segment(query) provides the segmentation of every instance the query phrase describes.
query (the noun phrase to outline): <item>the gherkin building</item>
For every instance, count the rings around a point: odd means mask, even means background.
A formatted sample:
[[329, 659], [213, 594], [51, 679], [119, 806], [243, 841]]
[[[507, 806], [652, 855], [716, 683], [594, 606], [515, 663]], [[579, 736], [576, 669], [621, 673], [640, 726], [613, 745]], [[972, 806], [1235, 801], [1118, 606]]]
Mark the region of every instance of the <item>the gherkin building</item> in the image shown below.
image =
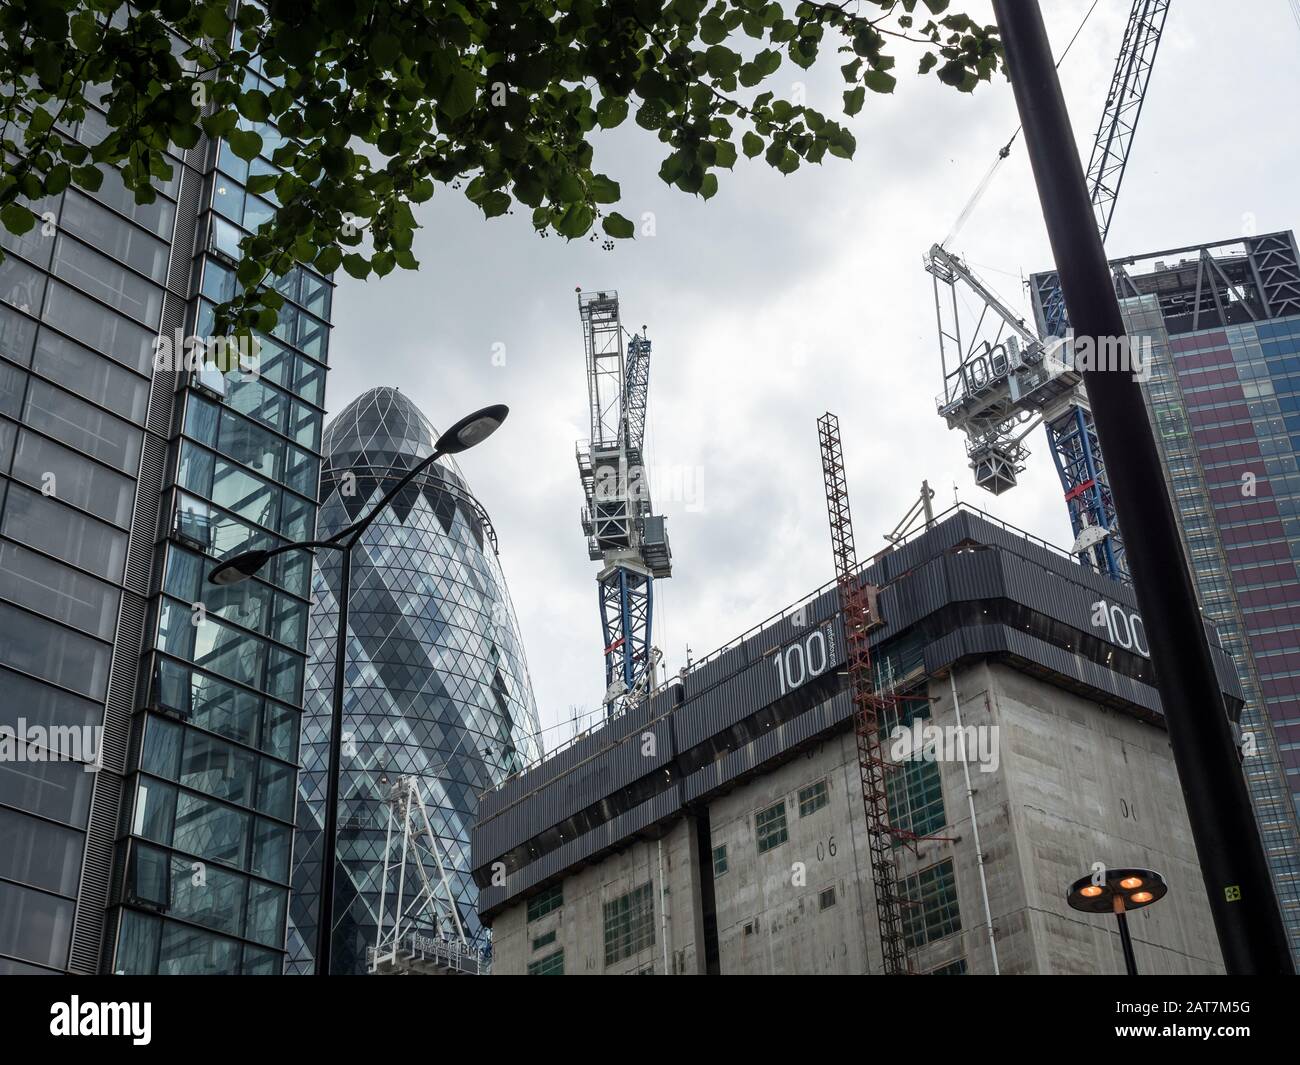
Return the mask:
[[[445, 864], [460, 920], [473, 946], [487, 950], [487, 935], [476, 917], [477, 890], [470, 873], [470, 834], [479, 794], [539, 756], [538, 720], [523, 648], [498, 557], [495, 532], [454, 461], [445, 457], [414, 481], [368, 529], [352, 552], [351, 593], [340, 785], [332, 973], [366, 972], [366, 949], [376, 941], [390, 788], [399, 777], [415, 775]], [[340, 560], [337, 551], [318, 552], [310, 624], [287, 972], [314, 972], [323, 814], [335, 651]], [[431, 454], [438, 433], [415, 405], [395, 388], [375, 388], [350, 403], [325, 429], [318, 538], [326, 538], [365, 514], [412, 465]], [[390, 882], [384, 897], [387, 924], [393, 920], [395, 884]]]

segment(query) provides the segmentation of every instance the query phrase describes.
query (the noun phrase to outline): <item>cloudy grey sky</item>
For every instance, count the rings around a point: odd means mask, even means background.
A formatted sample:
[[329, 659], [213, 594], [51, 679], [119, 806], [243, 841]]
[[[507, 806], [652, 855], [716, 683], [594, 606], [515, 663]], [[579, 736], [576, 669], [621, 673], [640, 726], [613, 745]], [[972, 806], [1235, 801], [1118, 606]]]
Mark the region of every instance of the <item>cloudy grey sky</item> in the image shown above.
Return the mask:
[[[581, 502], [573, 442], [588, 435], [583, 347], [574, 287], [618, 289], [625, 326], [647, 325], [654, 343], [647, 441], [655, 508], [668, 516], [675, 575], [657, 584], [655, 638], [672, 673], [685, 661], [687, 644], [698, 658], [832, 577], [815, 419], [828, 408], [840, 416], [859, 552], [874, 552], [929, 478], [941, 509], [959, 497], [1051, 541], [1069, 546], [1068, 514], [1040, 431], [1020, 487], [997, 498], [974, 488], [959, 434], [949, 432], [933, 408], [941, 386], [931, 284], [920, 257], [946, 233], [1017, 122], [1011, 88], [1003, 78], [969, 96], [913, 76], [915, 57], [899, 52], [900, 83], [893, 97], [871, 96], [851, 124], [858, 156], [780, 176], [761, 161], [740, 160], [709, 203], [670, 190], [655, 176], [664, 146], [630, 122], [597, 142], [597, 164], [622, 184], [624, 216], [654, 216], [655, 232], [604, 253], [597, 244], [536, 237], [525, 211], [486, 222], [458, 191], [444, 190], [423, 207], [415, 250], [423, 268], [363, 284], [343, 276], [336, 294], [328, 399], [331, 414], [375, 384], [399, 385], [440, 427], [481, 404], [507, 402], [513, 416], [499, 435], [460, 464], [492, 517], [526, 648], [548, 749], [569, 736], [568, 719], [597, 709], [604, 688], [595, 576], [577, 520]], [[1300, 185], [1293, 110], [1300, 93], [1300, 33], [1286, 0], [1174, 0], [1108, 245], [1115, 256], [1300, 226]], [[1028, 162], [1020, 141], [953, 245], [1007, 301], [1028, 311], [1020, 277], [1052, 265]], [[1061, 69], [1066, 95], [1086, 161], [1130, 3], [1102, 0]], [[838, 59], [829, 53], [811, 72], [785, 64], [770, 85], [783, 90], [802, 80], [810, 106], [839, 114]], [[1075, 31], [1091, 0], [1047, 0], [1043, 7], [1057, 54]], [[991, 22], [987, 0], [959, 0], [954, 6]]]

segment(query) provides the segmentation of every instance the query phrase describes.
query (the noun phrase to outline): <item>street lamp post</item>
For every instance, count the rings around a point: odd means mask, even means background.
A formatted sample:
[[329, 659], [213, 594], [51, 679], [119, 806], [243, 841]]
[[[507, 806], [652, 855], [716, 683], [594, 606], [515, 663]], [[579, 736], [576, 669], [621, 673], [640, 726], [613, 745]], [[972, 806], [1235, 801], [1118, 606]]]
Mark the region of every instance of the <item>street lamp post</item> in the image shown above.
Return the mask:
[[1155, 903], [1167, 894], [1168, 886], [1161, 874], [1147, 869], [1128, 868], [1108, 870], [1099, 875], [1088, 875], [1072, 884], [1067, 894], [1067, 902], [1074, 909], [1089, 913], [1113, 913], [1117, 921], [1127, 975], [1138, 976], [1135, 956], [1126, 913]]
[[345, 684], [350, 585], [351, 551], [366, 529], [407, 485], [442, 456], [460, 453], [481, 442], [498, 429], [509, 413], [508, 406], [498, 404], [475, 411], [456, 422], [438, 438], [432, 454], [412, 467], [366, 515], [328, 539], [288, 543], [272, 549], [253, 549], [226, 559], [210, 572], [208, 582], [222, 586], [240, 583], [258, 572], [272, 557], [293, 550], [333, 549], [341, 552], [339, 600], [326, 799], [323, 831], [320, 903], [316, 956], [316, 975], [329, 975], [331, 961], [338, 803], [341, 768], [341, 738]]
[[[1147, 632], [1169, 739], [1226, 968], [1229, 974], [1293, 974], [1295, 970], [1237, 749], [1222, 698], [1204, 625], [1140, 385], [1133, 375], [1094, 368], [1082, 372], [1123, 533], [1134, 587]], [[1069, 318], [1077, 337], [1109, 342], [1127, 335], [1037, 0], [992, 0], [1009, 72]]]

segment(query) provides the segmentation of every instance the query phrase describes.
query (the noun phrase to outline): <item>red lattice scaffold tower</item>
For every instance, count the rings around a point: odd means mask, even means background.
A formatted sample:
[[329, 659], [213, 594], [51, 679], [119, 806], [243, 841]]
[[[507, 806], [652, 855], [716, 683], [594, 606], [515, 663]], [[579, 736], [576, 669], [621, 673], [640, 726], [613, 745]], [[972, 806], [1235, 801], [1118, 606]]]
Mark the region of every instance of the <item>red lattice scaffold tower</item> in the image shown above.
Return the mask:
[[885, 975], [903, 975], [909, 970], [902, 915], [903, 901], [900, 897], [893, 855], [896, 833], [890, 823], [886, 777], [892, 766], [884, 761], [880, 732], [881, 720], [898, 721], [892, 693], [876, 691], [869, 642], [869, 630], [877, 625], [875, 587], [863, 584], [859, 578], [838, 419], [828, 412], [817, 421], [839, 600], [846, 644], [846, 666], [854, 712], [855, 728], [879, 931]]

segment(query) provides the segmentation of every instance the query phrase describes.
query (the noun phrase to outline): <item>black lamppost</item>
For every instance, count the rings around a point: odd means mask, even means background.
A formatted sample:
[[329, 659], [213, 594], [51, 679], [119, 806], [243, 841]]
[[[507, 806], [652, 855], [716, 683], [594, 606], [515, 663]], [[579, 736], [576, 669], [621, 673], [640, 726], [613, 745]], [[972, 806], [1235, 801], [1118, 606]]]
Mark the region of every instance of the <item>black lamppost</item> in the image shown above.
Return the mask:
[[350, 586], [351, 550], [369, 525], [413, 479], [443, 456], [460, 453], [480, 443], [500, 427], [510, 411], [507, 406], [499, 404], [480, 409], [459, 420], [439, 437], [432, 454], [412, 467], [370, 512], [329, 539], [288, 543], [275, 548], [249, 550], [222, 561], [207, 577], [211, 583], [224, 586], [238, 583], [257, 573], [272, 557], [292, 550], [333, 549], [342, 552], [339, 591], [339, 606], [325, 814], [323, 830], [322, 866], [316, 959], [316, 975], [329, 975], [331, 958], [338, 801]]
[[[1086, 369], [1083, 375], [1121, 526], [1136, 595], [1145, 625], [1169, 738], [1212, 915], [1229, 975], [1296, 972], [1237, 749], [1223, 701], [1206, 633], [1140, 385], [1132, 374]], [[1109, 342], [1125, 337], [1125, 326], [1095, 219], [1085, 178], [1037, 0], [992, 0], [1068, 315], [1077, 337]]]
[[1116, 916], [1127, 975], [1139, 975], [1127, 921], [1127, 912], [1148, 906], [1164, 897], [1169, 888], [1160, 873], [1147, 869], [1127, 868], [1108, 870], [1101, 876], [1088, 875], [1075, 882], [1067, 892], [1067, 902], [1074, 909], [1089, 913], [1112, 913]]

